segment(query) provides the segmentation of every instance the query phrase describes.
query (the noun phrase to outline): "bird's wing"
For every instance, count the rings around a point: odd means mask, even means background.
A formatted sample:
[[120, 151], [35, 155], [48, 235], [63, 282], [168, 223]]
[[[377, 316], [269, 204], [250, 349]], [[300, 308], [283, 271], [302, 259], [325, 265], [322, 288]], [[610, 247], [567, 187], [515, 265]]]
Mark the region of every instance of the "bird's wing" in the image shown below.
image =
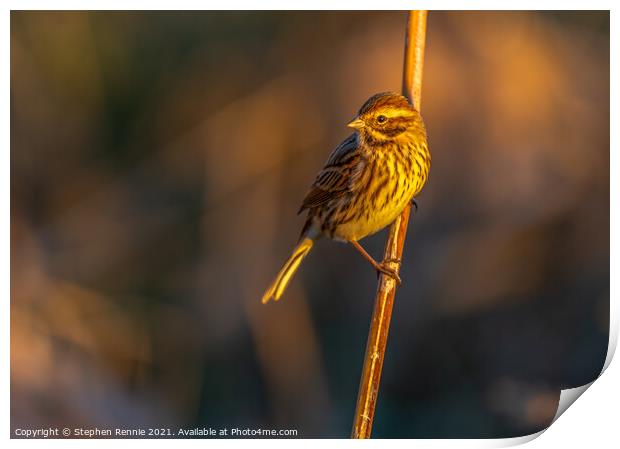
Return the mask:
[[360, 166], [364, 163], [363, 158], [358, 150], [359, 146], [358, 140], [356, 134], [352, 134], [339, 145], [331, 154], [322, 170], [318, 174], [310, 189], [303, 200], [299, 213], [306, 209], [309, 209], [317, 207], [344, 194], [350, 190], [357, 173], [361, 171]]

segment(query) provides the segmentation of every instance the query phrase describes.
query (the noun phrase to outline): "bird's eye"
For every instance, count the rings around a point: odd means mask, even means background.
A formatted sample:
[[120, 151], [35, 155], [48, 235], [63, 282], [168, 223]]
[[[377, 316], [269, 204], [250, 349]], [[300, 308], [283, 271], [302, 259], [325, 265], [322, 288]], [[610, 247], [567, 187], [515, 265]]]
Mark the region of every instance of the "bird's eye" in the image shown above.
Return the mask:
[[377, 122], [379, 123], [383, 123], [386, 122], [387, 118], [385, 115], [379, 115], [377, 118]]

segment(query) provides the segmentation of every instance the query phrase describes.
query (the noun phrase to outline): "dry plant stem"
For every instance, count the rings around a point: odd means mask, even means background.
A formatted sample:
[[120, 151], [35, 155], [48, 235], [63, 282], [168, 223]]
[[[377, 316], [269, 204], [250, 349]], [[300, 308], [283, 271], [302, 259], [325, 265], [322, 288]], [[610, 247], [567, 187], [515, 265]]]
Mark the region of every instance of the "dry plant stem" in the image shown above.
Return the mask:
[[[379, 280], [368, 338], [355, 415], [352, 432], [352, 438], [370, 438], [378, 393], [394, 300], [397, 285], [393, 278], [382, 274]], [[403, 76], [403, 95], [407, 96], [420, 111], [423, 64], [425, 41], [427, 11], [410, 11], [408, 15]], [[384, 261], [390, 261], [390, 266], [398, 272], [400, 267], [411, 207], [409, 206], [403, 212], [399, 218], [391, 225], [384, 254]]]

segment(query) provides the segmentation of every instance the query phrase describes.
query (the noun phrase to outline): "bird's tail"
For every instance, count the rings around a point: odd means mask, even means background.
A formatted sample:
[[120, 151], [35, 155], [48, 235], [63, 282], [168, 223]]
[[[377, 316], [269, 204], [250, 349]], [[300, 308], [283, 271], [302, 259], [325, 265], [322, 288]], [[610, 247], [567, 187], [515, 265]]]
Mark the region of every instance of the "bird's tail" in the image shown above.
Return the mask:
[[289, 282], [297, 270], [300, 264], [312, 248], [314, 242], [312, 238], [306, 236], [302, 238], [298, 245], [296, 246], [291, 255], [280, 270], [275, 279], [267, 289], [262, 298], [262, 303], [264, 304], [273, 298], [276, 302], [280, 299]]

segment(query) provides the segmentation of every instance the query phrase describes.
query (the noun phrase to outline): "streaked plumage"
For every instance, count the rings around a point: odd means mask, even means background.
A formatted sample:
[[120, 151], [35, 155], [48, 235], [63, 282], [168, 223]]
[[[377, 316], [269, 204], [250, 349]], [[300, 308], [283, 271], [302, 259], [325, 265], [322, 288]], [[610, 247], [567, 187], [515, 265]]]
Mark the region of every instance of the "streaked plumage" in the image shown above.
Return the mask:
[[356, 242], [361, 239], [382, 229], [393, 222], [420, 191], [427, 180], [431, 159], [427, 143], [425, 127], [422, 118], [403, 96], [393, 93], [380, 93], [368, 99], [360, 109], [356, 118], [348, 126], [357, 129], [333, 151], [303, 200], [299, 213], [307, 209], [307, 219], [301, 234], [300, 242], [262, 298], [263, 304], [272, 298], [278, 300], [301, 262], [311, 249], [314, 240], [323, 235], [353, 244], [375, 268], [398, 279], [397, 275], [388, 267], [373, 260]]

